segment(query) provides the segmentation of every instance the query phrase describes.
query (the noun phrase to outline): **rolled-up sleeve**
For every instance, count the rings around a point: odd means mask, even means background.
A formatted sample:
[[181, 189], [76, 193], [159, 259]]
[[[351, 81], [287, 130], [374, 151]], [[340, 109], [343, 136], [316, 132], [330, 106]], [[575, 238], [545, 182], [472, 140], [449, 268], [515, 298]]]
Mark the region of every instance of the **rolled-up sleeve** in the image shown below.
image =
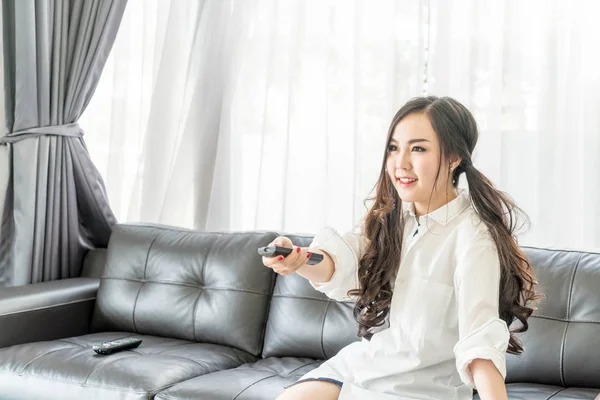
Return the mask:
[[358, 276], [358, 268], [360, 257], [364, 250], [365, 242], [360, 226], [342, 235], [336, 230], [330, 227], [326, 227], [318, 232], [308, 249], [315, 248], [327, 253], [331, 257], [334, 262], [335, 269], [331, 279], [326, 283], [309, 281], [314, 288], [331, 298], [339, 301], [352, 300], [355, 296], [351, 297], [347, 295], [348, 291], [359, 287]]
[[485, 230], [477, 234], [467, 249], [459, 259], [454, 276], [454, 281], [458, 315], [459, 340], [454, 349], [456, 360], [456, 366], [462, 381], [471, 388], [476, 388], [470, 368], [470, 363], [476, 359], [484, 359], [491, 360], [504, 378], [506, 377], [506, 353], [510, 336], [507, 325], [499, 316], [500, 263], [496, 245]]

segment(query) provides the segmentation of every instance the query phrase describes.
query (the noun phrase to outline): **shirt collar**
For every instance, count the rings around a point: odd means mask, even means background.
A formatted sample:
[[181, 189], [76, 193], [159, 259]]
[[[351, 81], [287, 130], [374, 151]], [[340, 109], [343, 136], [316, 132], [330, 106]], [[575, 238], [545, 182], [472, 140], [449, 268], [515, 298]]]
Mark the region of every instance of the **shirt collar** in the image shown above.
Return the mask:
[[[434, 211], [420, 217], [420, 222], [426, 218], [430, 218], [442, 225], [446, 225], [453, 219], [467, 208], [470, 204], [470, 197], [468, 191], [465, 189], [458, 189], [458, 196], [443, 206]], [[414, 217], [415, 215], [415, 207], [413, 202], [403, 202], [402, 205], [404, 215], [408, 214]]]

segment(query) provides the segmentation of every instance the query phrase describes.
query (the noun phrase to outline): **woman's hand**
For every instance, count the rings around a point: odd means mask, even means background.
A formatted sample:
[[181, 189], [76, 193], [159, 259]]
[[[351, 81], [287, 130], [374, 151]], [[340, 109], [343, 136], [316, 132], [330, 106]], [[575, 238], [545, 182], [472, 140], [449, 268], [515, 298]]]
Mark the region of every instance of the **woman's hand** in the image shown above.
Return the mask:
[[272, 268], [277, 273], [284, 276], [289, 275], [295, 272], [306, 264], [311, 254], [306, 248], [294, 246], [291, 240], [284, 236], [279, 236], [274, 241], [269, 244], [269, 246], [277, 246], [291, 248], [292, 252], [284, 258], [284, 256], [270, 257], [262, 257], [263, 264], [267, 267]]

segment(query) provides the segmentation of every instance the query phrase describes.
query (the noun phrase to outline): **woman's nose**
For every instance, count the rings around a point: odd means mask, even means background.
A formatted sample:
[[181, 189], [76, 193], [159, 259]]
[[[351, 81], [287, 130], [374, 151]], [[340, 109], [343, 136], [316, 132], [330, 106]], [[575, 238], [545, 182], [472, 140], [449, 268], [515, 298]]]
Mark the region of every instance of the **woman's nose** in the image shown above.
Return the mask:
[[395, 159], [395, 160], [394, 164], [396, 169], [404, 169], [402, 170], [410, 169], [410, 161], [408, 157], [402, 154], [398, 154]]

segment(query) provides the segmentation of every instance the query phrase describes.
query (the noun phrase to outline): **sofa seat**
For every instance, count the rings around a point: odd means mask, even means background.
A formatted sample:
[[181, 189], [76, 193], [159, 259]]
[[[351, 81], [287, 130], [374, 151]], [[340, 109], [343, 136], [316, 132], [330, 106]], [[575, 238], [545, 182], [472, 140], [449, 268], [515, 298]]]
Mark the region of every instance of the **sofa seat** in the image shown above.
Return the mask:
[[[509, 400], [594, 400], [600, 393], [599, 389], [573, 388], [567, 388], [558, 386], [539, 384], [515, 383], [506, 385]], [[480, 398], [477, 394], [474, 399], [479, 400]]]
[[308, 358], [286, 357], [282, 358], [270, 357], [229, 370], [211, 373], [179, 383], [157, 394], [156, 399], [167, 400], [193, 399], [214, 400], [244, 400], [273, 399], [282, 392], [283, 387], [293, 383], [306, 373], [319, 366], [324, 361], [318, 361]]
[[[0, 349], [0, 392], [3, 398], [15, 400], [53, 398], [60, 392], [60, 399], [153, 399], [156, 393], [176, 383], [215, 371], [233, 368], [257, 360], [254, 356], [242, 351], [224, 346], [122, 332], [103, 332], [53, 341], [32, 343]], [[128, 337], [135, 337], [144, 340], [138, 348], [105, 356], [96, 354], [92, 349], [93, 344]]]

